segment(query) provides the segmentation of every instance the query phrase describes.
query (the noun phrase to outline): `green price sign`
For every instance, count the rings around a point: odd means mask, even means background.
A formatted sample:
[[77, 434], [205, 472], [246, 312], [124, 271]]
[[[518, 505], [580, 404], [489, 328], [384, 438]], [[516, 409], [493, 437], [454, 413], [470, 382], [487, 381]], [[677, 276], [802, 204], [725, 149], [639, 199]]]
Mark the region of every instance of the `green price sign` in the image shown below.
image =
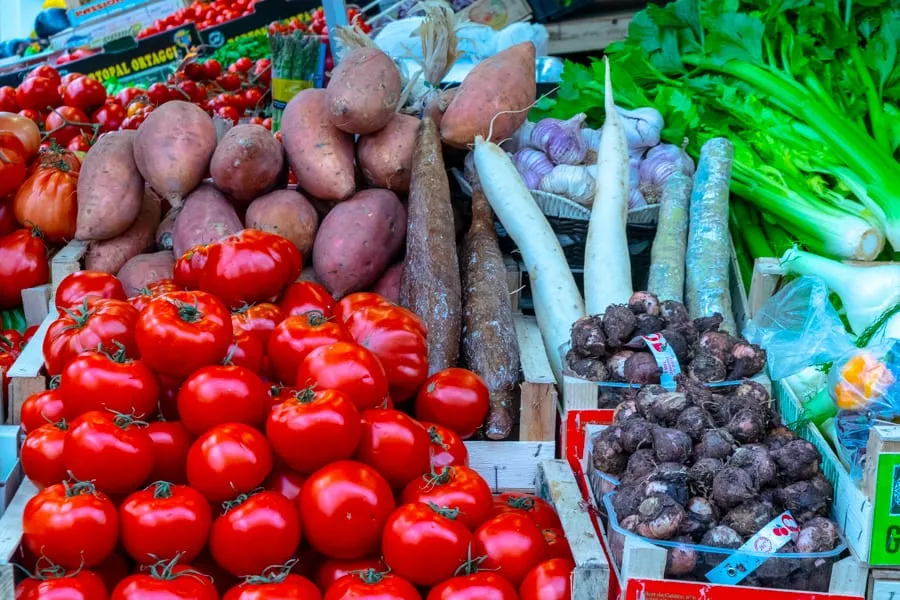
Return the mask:
[[890, 453], [878, 454], [877, 478], [875, 494], [872, 540], [869, 562], [871, 565], [886, 566], [895, 566], [900, 565], [900, 454]]

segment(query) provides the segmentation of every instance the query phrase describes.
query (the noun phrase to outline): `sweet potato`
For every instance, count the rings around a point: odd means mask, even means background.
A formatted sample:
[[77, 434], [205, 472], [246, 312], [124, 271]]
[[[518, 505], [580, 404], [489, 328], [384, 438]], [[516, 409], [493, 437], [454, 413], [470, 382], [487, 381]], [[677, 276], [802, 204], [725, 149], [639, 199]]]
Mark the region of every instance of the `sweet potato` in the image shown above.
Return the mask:
[[464, 148], [473, 143], [477, 135], [487, 139], [491, 129], [491, 141], [499, 141], [512, 135], [526, 119], [528, 110], [536, 96], [535, 63], [535, 48], [532, 42], [522, 42], [478, 63], [466, 77], [441, 118], [440, 131], [444, 143], [457, 148]]
[[281, 128], [284, 146], [288, 160], [301, 188], [316, 198], [333, 201], [344, 200], [355, 194], [354, 141], [352, 136], [333, 126], [328, 120], [325, 97], [326, 89], [309, 89], [300, 92], [288, 104], [283, 114]]
[[176, 218], [180, 212], [181, 208], [171, 208], [162, 219], [156, 233], [156, 244], [160, 250], [172, 250], [173, 245], [172, 232]]
[[313, 265], [318, 279], [337, 299], [351, 292], [366, 289], [377, 280], [403, 245], [406, 231], [406, 211], [395, 194], [389, 190], [369, 189], [358, 193], [351, 199], [338, 205], [323, 219], [313, 247]]
[[150, 284], [163, 279], [172, 279], [175, 260], [171, 250], [137, 255], [129, 259], [118, 271], [117, 278], [121, 281], [127, 296], [131, 297], [139, 294], [141, 290]]
[[128, 260], [150, 248], [154, 242], [155, 233], [160, 222], [161, 202], [158, 196], [151, 190], [145, 188], [141, 210], [137, 218], [131, 226], [119, 236], [107, 240], [95, 241], [91, 243], [85, 256], [85, 270], [103, 272], [114, 274], [118, 272]]
[[185, 199], [184, 205], [176, 218], [172, 232], [173, 252], [176, 258], [181, 257], [187, 250], [196, 245], [206, 244], [241, 231], [243, 227], [233, 207], [223, 195], [213, 185], [203, 184]]
[[136, 131], [124, 130], [107, 133], [101, 136], [85, 157], [79, 174], [77, 187], [78, 207], [75, 237], [80, 240], [100, 240], [112, 238], [124, 232], [135, 220], [140, 212], [144, 191], [144, 183], [134, 161], [133, 147]]
[[369, 185], [389, 189], [396, 192], [405, 193], [409, 188], [413, 154], [416, 142], [416, 136], [420, 122], [418, 118], [408, 115], [395, 113], [385, 127], [370, 135], [361, 136], [357, 143], [358, 161], [363, 174]]
[[400, 303], [400, 282], [402, 277], [404, 266], [402, 261], [391, 266], [385, 271], [374, 285], [372, 291], [379, 294], [394, 303]]
[[182, 101], [169, 101], [154, 110], [139, 127], [134, 142], [134, 156], [138, 169], [145, 180], [174, 207], [180, 206], [187, 195], [198, 186], [206, 175], [217, 141], [216, 130], [210, 117], [197, 105]]
[[422, 117], [427, 117], [432, 119], [438, 128], [440, 128], [441, 121], [444, 113], [451, 102], [459, 90], [459, 88], [450, 88], [433, 95], [426, 105]]
[[340, 62], [332, 74], [331, 79], [325, 91], [326, 104], [329, 119], [332, 125], [347, 133], [363, 135], [377, 131], [386, 125], [396, 111], [400, 98], [402, 84], [399, 70], [389, 56], [377, 48], [364, 47], [351, 50]]
[[209, 166], [210, 175], [218, 188], [238, 202], [248, 202], [274, 187], [284, 164], [283, 149], [271, 133], [262, 126], [253, 124], [239, 124], [228, 131], [217, 145]]
[[303, 256], [307, 257], [312, 248], [319, 222], [317, 212], [310, 202], [300, 193], [289, 190], [276, 190], [254, 200], [247, 209], [245, 219], [246, 227], [280, 235], [293, 242]]

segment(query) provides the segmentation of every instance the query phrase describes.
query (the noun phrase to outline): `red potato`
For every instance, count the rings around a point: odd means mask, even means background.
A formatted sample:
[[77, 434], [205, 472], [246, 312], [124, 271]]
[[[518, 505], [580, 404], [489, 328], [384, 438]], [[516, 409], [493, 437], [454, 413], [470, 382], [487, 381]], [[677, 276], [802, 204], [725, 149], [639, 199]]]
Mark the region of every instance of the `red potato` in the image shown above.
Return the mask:
[[377, 48], [363, 47], [351, 51], [341, 61], [333, 72], [326, 90], [326, 106], [331, 124], [347, 133], [363, 135], [377, 131], [386, 125], [396, 111], [400, 100], [402, 85], [400, 73], [393, 61], [389, 56]]
[[196, 245], [207, 244], [236, 233], [243, 229], [241, 222], [233, 207], [219, 190], [209, 184], [203, 184], [186, 198], [184, 204], [175, 221], [172, 231], [172, 251], [177, 260], [188, 250]]
[[492, 134], [489, 141], [499, 141], [511, 136], [527, 118], [528, 108], [534, 103], [536, 96], [535, 63], [535, 48], [532, 42], [522, 42], [478, 63], [466, 77], [441, 118], [440, 127], [441, 138], [444, 143], [456, 148], [466, 148], [474, 142], [476, 136], [480, 136], [487, 140], [489, 130]]
[[283, 149], [271, 133], [260, 125], [248, 124], [239, 124], [225, 133], [215, 150], [210, 163], [209, 172], [216, 186], [226, 194], [238, 202], [247, 202], [270, 190], [275, 186], [284, 164]]
[[404, 262], [402, 261], [389, 267], [381, 276], [371, 290], [386, 298], [396, 304], [400, 304], [400, 285], [403, 273], [404, 266]]
[[187, 195], [198, 186], [206, 175], [217, 141], [216, 130], [211, 118], [197, 105], [182, 101], [169, 101], [152, 111], [138, 129], [134, 144], [134, 156], [138, 169], [145, 180], [174, 207], [180, 206]]
[[116, 276], [121, 282], [128, 297], [137, 295], [150, 284], [163, 279], [173, 279], [174, 257], [171, 251], [167, 250], [153, 253], [140, 254], [129, 259], [119, 270]]
[[318, 215], [314, 207], [302, 194], [289, 190], [276, 190], [254, 200], [246, 210], [245, 223], [247, 228], [255, 229], [280, 235], [293, 242], [305, 259], [312, 249], [319, 223]]
[[368, 185], [389, 189], [396, 192], [406, 193], [409, 189], [413, 153], [415, 148], [416, 136], [420, 122], [418, 118], [406, 114], [395, 113], [383, 128], [372, 134], [359, 137], [357, 145], [358, 162]]
[[128, 260], [150, 248], [154, 242], [154, 237], [160, 221], [161, 203], [159, 197], [151, 190], [146, 187], [140, 214], [131, 226], [119, 236], [107, 240], [97, 241], [91, 243], [85, 256], [85, 270], [116, 274]]
[[335, 297], [339, 298], [349, 293], [366, 289], [376, 281], [404, 243], [406, 228], [406, 211], [395, 194], [389, 190], [369, 189], [358, 193], [349, 200], [337, 205], [322, 222], [313, 247], [313, 264], [318, 281]]
[[173, 245], [172, 234], [175, 221], [181, 209], [179, 208], [171, 208], [163, 218], [155, 234], [156, 243], [160, 250], [172, 250]]
[[354, 161], [354, 144], [353, 137], [333, 126], [328, 120], [325, 99], [326, 90], [321, 89], [307, 89], [299, 93], [289, 102], [283, 114], [281, 127], [282, 139], [289, 163], [301, 188], [315, 198], [330, 201], [342, 201], [352, 196], [356, 192]]
[[132, 225], [140, 212], [144, 191], [144, 183], [135, 163], [133, 148], [136, 132], [128, 130], [107, 133], [101, 136], [86, 154], [79, 174], [77, 188], [78, 207], [75, 237], [80, 240], [104, 240], [120, 235]]

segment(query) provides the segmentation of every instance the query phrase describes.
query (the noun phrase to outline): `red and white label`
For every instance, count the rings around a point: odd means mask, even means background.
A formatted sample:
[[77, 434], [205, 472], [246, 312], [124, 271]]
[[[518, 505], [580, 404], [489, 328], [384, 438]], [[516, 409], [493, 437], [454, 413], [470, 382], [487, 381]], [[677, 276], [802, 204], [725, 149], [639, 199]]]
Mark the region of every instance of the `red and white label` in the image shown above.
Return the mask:
[[670, 391], [674, 391], [676, 388], [675, 376], [681, 373], [680, 365], [676, 355], [667, 341], [661, 333], [653, 333], [648, 335], [640, 336], [649, 349], [662, 373], [661, 372], [660, 382], [663, 387]]

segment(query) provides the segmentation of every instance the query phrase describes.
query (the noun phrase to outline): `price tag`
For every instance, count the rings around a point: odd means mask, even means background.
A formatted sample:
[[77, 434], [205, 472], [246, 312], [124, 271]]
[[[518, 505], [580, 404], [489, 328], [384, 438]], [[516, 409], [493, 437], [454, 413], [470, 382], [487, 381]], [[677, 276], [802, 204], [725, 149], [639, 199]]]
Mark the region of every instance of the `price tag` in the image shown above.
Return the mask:
[[648, 347], [658, 366], [662, 371], [660, 382], [663, 387], [670, 391], [674, 391], [676, 388], [675, 376], [681, 373], [680, 366], [675, 353], [667, 341], [661, 333], [654, 333], [640, 337]]
[[[713, 583], [729, 585], [736, 585], [770, 558], [763, 554], [775, 554], [779, 549], [792, 540], [796, 540], [799, 530], [798, 524], [789, 512], [785, 511], [767, 524], [763, 528], [720, 564], [706, 574], [706, 578]], [[741, 550], [757, 553], [753, 555], [742, 554]]]

